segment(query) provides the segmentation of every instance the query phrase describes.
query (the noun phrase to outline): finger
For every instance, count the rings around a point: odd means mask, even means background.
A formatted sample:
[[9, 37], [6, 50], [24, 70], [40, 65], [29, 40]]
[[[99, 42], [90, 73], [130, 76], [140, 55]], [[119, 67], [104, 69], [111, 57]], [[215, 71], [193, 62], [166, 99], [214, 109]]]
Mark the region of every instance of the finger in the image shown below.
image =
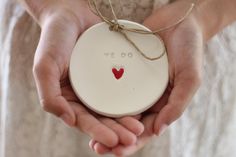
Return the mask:
[[143, 114], [145, 115], [146, 113], [149, 114], [150, 112], [153, 113], [159, 113], [162, 108], [167, 104], [170, 93], [172, 89], [171, 85], [168, 85], [168, 86], [163, 94], [156, 104], [151, 107], [148, 111], [149, 112], [147, 112]]
[[97, 143], [94, 139], [91, 139], [89, 142], [89, 147], [93, 150], [94, 150], [94, 146], [96, 142]]
[[194, 75], [188, 78], [185, 78], [181, 76], [177, 76], [180, 78], [176, 78], [176, 80], [173, 88], [168, 99], [168, 103], [167, 104], [159, 113], [156, 118], [154, 128], [154, 132], [158, 135], [162, 134], [165, 130], [172, 122], [176, 120], [181, 116], [187, 105], [190, 101], [197, 90], [200, 84], [200, 77]]
[[[36, 81], [37, 89], [39, 94], [40, 102], [44, 110], [62, 118], [68, 125], [74, 125], [75, 121], [75, 115], [67, 100], [62, 96], [62, 94], [59, 79], [60, 81], [59, 71], [57, 71], [57, 67], [52, 66], [50, 67], [45, 67], [42, 64], [37, 66], [39, 66], [34, 69], [34, 77]], [[44, 64], [48, 64], [46, 63], [44, 62]], [[55, 67], [54, 68], [54, 69], [51, 68]]]
[[136, 135], [127, 129], [125, 128], [114, 120], [113, 120], [109, 118], [103, 118], [99, 119], [99, 120], [108, 127], [110, 128], [118, 135], [119, 139], [119, 143], [126, 145], [130, 145], [136, 142]]
[[135, 145], [126, 146], [122, 145], [118, 145], [118, 146], [112, 149], [112, 153], [116, 156], [119, 157], [123, 156], [127, 156], [131, 155], [137, 151], [138, 149], [139, 151], [139, 148], [137, 144], [133, 144]]
[[108, 153], [111, 152], [111, 149], [108, 147], [98, 142], [93, 139], [92, 138], [89, 142], [89, 144], [90, 148], [98, 154], [103, 155]]
[[111, 152], [111, 149], [108, 147], [92, 139], [91, 141], [90, 139], [90, 141], [92, 148], [90, 147], [92, 149], [98, 154], [103, 155]]
[[94, 149], [97, 154], [103, 155], [108, 153], [111, 152], [111, 149], [110, 149], [104, 145], [100, 143], [96, 143], [94, 146]]
[[108, 127], [103, 124], [85, 109], [85, 108], [78, 104], [73, 104], [72, 106], [77, 116], [77, 127], [83, 132], [88, 135], [93, 139], [103, 144], [108, 147], [113, 147], [118, 144], [118, 137], [115, 132]]
[[71, 52], [76, 41], [77, 35], [79, 34], [78, 30], [79, 29], [72, 25], [69, 27], [62, 26], [54, 21], [49, 21], [51, 22], [46, 22], [42, 29], [41, 34], [40, 40], [35, 54], [33, 71], [41, 104], [42, 104], [44, 110], [54, 114], [55, 115], [61, 117], [66, 123], [70, 125], [74, 125], [75, 121], [75, 115], [72, 109], [66, 99], [62, 96], [60, 84], [60, 80], [63, 76], [65, 71], [66, 64], [68, 64], [69, 56], [67, 55]]
[[[116, 120], [118, 122], [123, 126], [133, 133], [138, 136], [142, 134], [144, 130], [144, 127], [142, 123], [138, 120], [132, 117], [122, 117], [124, 118], [120, 118]], [[137, 115], [136, 118], [139, 118]]]
[[155, 118], [155, 114], [151, 114], [143, 118], [142, 122], [143, 122], [145, 126], [145, 130], [142, 135], [138, 137], [137, 142], [131, 145], [125, 146], [121, 144], [119, 144], [116, 146], [112, 148], [109, 148], [101, 144], [100, 143], [93, 140], [92, 139], [92, 143], [96, 143], [97, 150], [100, 150], [96, 153], [101, 154], [112, 153], [118, 157], [119, 156], [129, 156], [131, 155], [146, 145], [148, 141], [152, 138], [154, 134], [153, 133], [153, 126]]
[[117, 156], [129, 156], [133, 154], [139, 150], [147, 144], [153, 136], [153, 127], [155, 119], [156, 114], [151, 114], [145, 117], [144, 117], [142, 121], [145, 126], [145, 129], [142, 135], [138, 137], [137, 142], [135, 144], [127, 146], [121, 145], [119, 145], [113, 148], [112, 149], [113, 154], [115, 154]]
[[71, 126], [74, 125], [75, 121], [75, 115], [69, 104], [65, 98], [62, 95], [60, 84], [60, 73], [58, 67], [54, 64], [53, 63], [54, 61], [47, 59], [41, 59], [43, 60], [39, 62], [44, 62], [42, 63], [37, 63], [34, 67], [34, 76], [40, 100], [40, 102], [44, 110], [62, 118], [64, 122]]
[[74, 92], [69, 79], [69, 77], [68, 75], [65, 79], [60, 81], [61, 91], [63, 97], [69, 102], [77, 102], [82, 104], [82, 103], [76, 95], [75, 92]]
[[139, 120], [142, 118], [142, 115], [140, 114], [132, 116], [131, 117], [136, 119]]

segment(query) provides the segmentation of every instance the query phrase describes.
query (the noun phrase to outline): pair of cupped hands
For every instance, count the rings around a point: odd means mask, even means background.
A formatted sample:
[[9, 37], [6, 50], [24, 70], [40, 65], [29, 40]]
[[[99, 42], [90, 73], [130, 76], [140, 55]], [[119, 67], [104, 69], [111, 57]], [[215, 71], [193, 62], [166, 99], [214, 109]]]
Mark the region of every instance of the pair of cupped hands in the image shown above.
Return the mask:
[[[95, 24], [101, 22], [101, 19], [92, 13], [88, 6], [87, 2], [83, 0], [73, 0], [69, 1], [57, 0], [45, 0], [38, 2], [38, 1], [27, 3], [27, 9], [41, 27], [41, 35], [34, 59], [33, 71], [41, 104], [44, 110], [53, 114], [59, 117], [68, 125], [76, 128], [91, 137], [89, 145], [92, 150], [99, 154], [111, 153], [117, 156], [127, 156], [132, 154], [143, 147], [153, 136], [160, 136], [170, 124], [179, 118], [190, 101], [200, 84], [201, 78], [203, 35], [201, 25], [198, 21], [194, 11], [181, 23], [170, 29], [161, 32], [160, 35], [165, 43], [167, 51], [169, 64], [169, 84], [165, 92], [159, 101], [151, 108], [140, 115], [117, 118], [110, 118], [99, 115], [85, 108], [73, 91], [68, 76], [68, 71], [71, 54], [77, 40], [86, 29]], [[183, 15], [189, 6], [178, 1], [162, 7], [144, 20], [143, 24], [152, 30], [160, 28], [171, 24], [177, 20], [179, 16]]]

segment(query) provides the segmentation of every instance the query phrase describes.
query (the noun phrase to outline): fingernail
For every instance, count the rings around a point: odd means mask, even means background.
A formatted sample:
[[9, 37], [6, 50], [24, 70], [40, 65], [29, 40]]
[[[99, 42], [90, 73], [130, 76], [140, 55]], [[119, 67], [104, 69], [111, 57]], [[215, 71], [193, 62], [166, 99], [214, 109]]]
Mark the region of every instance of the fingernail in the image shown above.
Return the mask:
[[164, 124], [160, 127], [160, 128], [158, 136], [160, 136], [165, 132], [168, 127], [168, 125]]
[[72, 120], [68, 114], [63, 114], [61, 117], [61, 118], [67, 125], [72, 126]]
[[93, 148], [93, 141], [91, 139], [89, 142], [89, 146], [92, 150]]
[[94, 147], [97, 142], [93, 140], [90, 140], [89, 144], [90, 148], [94, 151]]

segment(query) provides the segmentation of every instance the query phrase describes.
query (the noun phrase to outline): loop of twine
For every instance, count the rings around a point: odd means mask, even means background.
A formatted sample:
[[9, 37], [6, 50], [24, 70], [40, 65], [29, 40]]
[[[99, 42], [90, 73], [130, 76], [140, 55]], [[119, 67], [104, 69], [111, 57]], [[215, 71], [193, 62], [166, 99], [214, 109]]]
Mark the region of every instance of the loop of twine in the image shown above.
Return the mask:
[[158, 36], [157, 37], [159, 38], [163, 45], [164, 49], [162, 53], [159, 56], [155, 57], [150, 57], [145, 54], [128, 36], [125, 31], [137, 33], [142, 34], [152, 34], [154, 35], [162, 31], [168, 30], [169, 29], [179, 24], [185, 20], [189, 15], [192, 11], [196, 3], [192, 2], [189, 8], [186, 12], [181, 18], [171, 25], [166, 27], [162, 28], [152, 31], [140, 29], [132, 28], [128, 28], [123, 25], [122, 25], [119, 23], [113, 7], [111, 0], [107, 0], [109, 1], [109, 5], [111, 9], [114, 19], [111, 20], [104, 16], [102, 14], [99, 10], [97, 5], [96, 0], [88, 0], [88, 3], [91, 11], [96, 15], [100, 17], [103, 21], [109, 25], [109, 30], [112, 31], [118, 32], [123, 35], [126, 40], [145, 58], [152, 61], [155, 60], [160, 59], [165, 53], [166, 52], [163, 40]]

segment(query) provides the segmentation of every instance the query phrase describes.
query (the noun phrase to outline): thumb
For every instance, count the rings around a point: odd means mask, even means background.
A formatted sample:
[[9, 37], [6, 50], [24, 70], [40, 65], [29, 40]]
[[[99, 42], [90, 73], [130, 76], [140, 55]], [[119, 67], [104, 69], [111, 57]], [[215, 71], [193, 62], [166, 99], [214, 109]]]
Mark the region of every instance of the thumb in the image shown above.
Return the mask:
[[60, 80], [62, 80], [65, 74], [66, 76], [69, 63], [70, 55], [79, 33], [77, 25], [66, 22], [53, 20], [49, 20], [44, 23], [42, 30], [40, 40], [36, 52], [34, 60], [33, 72], [38, 92], [41, 104], [44, 110], [62, 118], [67, 124], [71, 126], [75, 124], [76, 118], [75, 114], [73, 110], [68, 102], [62, 95]]
[[156, 117], [154, 124], [154, 131], [157, 135], [161, 135], [169, 125], [180, 117], [185, 109], [187, 105], [190, 101], [197, 90], [200, 84], [200, 77], [194, 76], [187, 78], [176, 79], [177, 81], [174, 82], [174, 86], [172, 90], [168, 99], [167, 105], [163, 107], [159, 113]]

